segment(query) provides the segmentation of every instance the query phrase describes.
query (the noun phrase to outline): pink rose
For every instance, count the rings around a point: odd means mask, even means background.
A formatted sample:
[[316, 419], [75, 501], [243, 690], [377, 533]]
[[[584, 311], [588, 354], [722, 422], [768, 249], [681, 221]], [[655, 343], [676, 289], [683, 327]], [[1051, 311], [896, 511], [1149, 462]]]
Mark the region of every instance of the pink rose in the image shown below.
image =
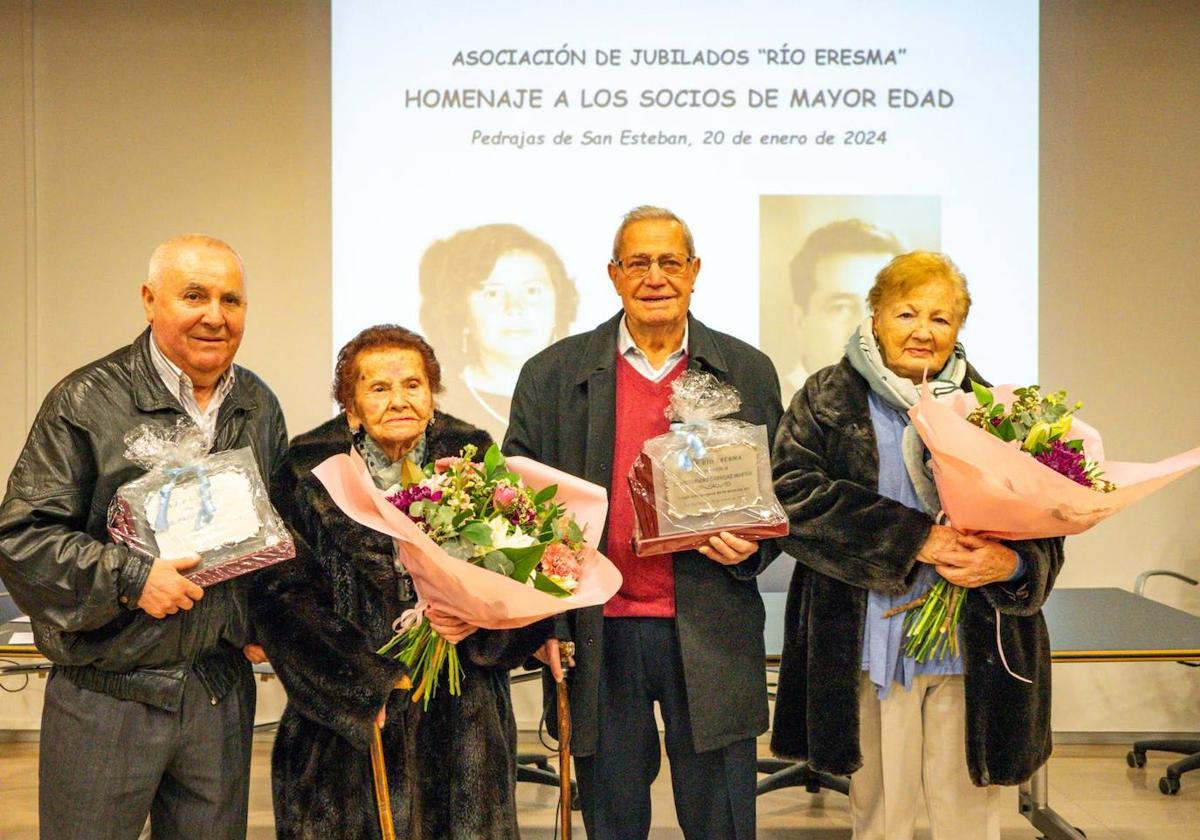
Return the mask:
[[460, 458], [453, 456], [439, 458], [435, 461], [434, 468], [435, 473], [442, 474], [459, 462]]
[[505, 510], [509, 508], [517, 502], [519, 494], [515, 488], [510, 486], [501, 484], [496, 487], [493, 493], [492, 502], [496, 509], [501, 510]]

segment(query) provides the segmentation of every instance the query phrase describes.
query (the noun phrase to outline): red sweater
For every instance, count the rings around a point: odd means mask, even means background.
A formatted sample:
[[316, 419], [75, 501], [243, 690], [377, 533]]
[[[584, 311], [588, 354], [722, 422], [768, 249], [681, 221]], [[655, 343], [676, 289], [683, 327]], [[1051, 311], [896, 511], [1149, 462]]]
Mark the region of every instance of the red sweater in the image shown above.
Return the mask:
[[654, 617], [673, 618], [675, 614], [673, 555], [667, 554], [638, 558], [632, 548], [634, 517], [627, 477], [632, 464], [646, 440], [669, 431], [669, 422], [665, 413], [671, 393], [671, 383], [687, 368], [686, 356], [658, 383], [645, 378], [624, 357], [618, 355], [616, 376], [616, 422], [608, 520], [607, 556], [623, 574], [622, 588], [604, 606], [605, 617]]

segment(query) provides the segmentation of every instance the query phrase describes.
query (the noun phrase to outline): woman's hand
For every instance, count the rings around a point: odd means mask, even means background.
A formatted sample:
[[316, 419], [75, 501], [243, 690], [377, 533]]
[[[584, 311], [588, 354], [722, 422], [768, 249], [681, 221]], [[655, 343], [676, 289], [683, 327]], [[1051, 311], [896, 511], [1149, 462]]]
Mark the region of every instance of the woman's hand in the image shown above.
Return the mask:
[[757, 542], [741, 538], [727, 531], [723, 531], [717, 536], [709, 537], [709, 544], [698, 547], [697, 551], [707, 558], [724, 565], [736, 565], [748, 559], [758, 549]]
[[476, 631], [478, 627], [446, 613], [434, 608], [429, 608], [424, 614], [434, 631], [442, 638], [448, 642], [456, 644], [469, 636]]
[[917, 561], [937, 566], [939, 562], [939, 555], [944, 551], [957, 549], [959, 545], [958, 540], [962, 535], [953, 528], [937, 524], [934, 524], [924, 543], [917, 553]]
[[957, 548], [937, 551], [936, 571], [950, 583], [967, 588], [975, 588], [999, 581], [1009, 580], [1019, 564], [1016, 552], [998, 542], [969, 535], [960, 535], [957, 539]]

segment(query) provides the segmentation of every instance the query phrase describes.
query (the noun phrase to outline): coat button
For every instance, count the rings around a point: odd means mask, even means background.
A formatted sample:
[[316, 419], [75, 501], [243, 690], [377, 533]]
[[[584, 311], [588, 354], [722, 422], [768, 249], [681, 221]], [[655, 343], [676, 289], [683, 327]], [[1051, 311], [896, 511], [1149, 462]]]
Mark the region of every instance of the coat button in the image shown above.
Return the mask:
[[593, 646], [593, 638], [589, 636], [589, 637], [586, 638], [585, 643], [586, 646]]
[[119, 597], [119, 602], [122, 604], [128, 604], [129, 600], [128, 596], [127, 595], [123, 595]]

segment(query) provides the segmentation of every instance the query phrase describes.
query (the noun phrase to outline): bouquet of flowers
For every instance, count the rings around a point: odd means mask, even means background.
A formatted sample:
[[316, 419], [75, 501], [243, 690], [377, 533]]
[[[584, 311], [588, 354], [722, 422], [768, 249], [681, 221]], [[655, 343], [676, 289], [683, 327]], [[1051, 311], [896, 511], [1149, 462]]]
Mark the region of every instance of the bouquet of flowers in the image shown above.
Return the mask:
[[522, 627], [567, 610], [603, 604], [620, 588], [621, 575], [612, 563], [594, 549], [606, 516], [607, 494], [603, 488], [522, 457], [504, 458], [494, 445], [478, 463], [474, 446], [467, 446], [459, 456], [408, 470], [400, 485], [380, 492], [357, 452], [333, 456], [313, 470], [336, 504], [354, 521], [391, 536], [418, 593], [418, 603], [397, 620], [397, 635], [378, 652], [395, 656], [412, 669], [412, 700], [429, 705], [445, 670], [450, 695], [460, 694], [462, 673], [455, 647], [438, 636], [423, 615], [430, 606], [482, 628], [499, 629]]
[[[477, 452], [475, 445], [466, 446], [459, 457], [441, 459], [405, 477], [401, 486], [387, 495], [387, 500], [410, 519], [450, 556], [481, 567], [559, 598], [568, 596], [578, 588], [585, 542], [582, 528], [554, 499], [558, 489], [554, 484], [535, 491], [525, 486], [520, 476], [508, 470], [505, 458], [493, 443], [481, 463], [472, 460]], [[424, 698], [426, 706], [435, 694], [442, 670], [447, 671], [449, 694], [460, 694], [462, 672], [455, 645], [444, 641], [431, 627], [427, 618], [422, 617], [395, 636], [377, 652], [384, 655], [398, 649], [394, 656], [413, 669], [413, 701]]]
[[[930, 453], [932, 472], [947, 522], [960, 531], [1010, 541], [1078, 534], [1200, 465], [1200, 447], [1152, 464], [1106, 461], [1099, 432], [1073, 415], [1082, 404], [1069, 405], [1063, 390], [1043, 397], [1038, 387], [998, 386], [990, 389], [973, 382], [973, 391], [936, 399], [923, 390], [920, 401], [908, 411], [911, 421]], [[911, 610], [906, 619], [906, 654], [921, 660], [958, 653], [956, 629], [966, 592], [940, 578], [925, 598], [899, 608]]]
[[[978, 406], [966, 416], [968, 422], [1006, 443], [1017, 442], [1021, 451], [1055, 472], [1083, 486], [1099, 492], [1112, 492], [1117, 486], [1102, 477], [1103, 472], [1098, 462], [1086, 458], [1083, 439], [1066, 439], [1072, 425], [1074, 411], [1083, 407], [1081, 401], [1069, 406], [1063, 389], [1043, 397], [1037, 385], [1013, 389], [1011, 406], [996, 400], [992, 391], [979, 383], [971, 382]], [[956, 629], [965, 597], [965, 589], [939, 577], [926, 595], [911, 604], [905, 620], [905, 654], [923, 662], [927, 659], [959, 654]]]

